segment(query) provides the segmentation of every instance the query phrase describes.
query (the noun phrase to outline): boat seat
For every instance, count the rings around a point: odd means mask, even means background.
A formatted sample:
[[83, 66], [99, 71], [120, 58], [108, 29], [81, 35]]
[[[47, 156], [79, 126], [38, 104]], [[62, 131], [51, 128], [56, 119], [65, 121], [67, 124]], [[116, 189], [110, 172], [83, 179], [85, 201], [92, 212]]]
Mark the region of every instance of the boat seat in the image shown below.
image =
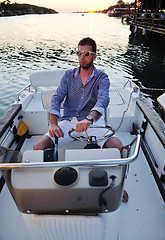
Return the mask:
[[[52, 98], [55, 93], [57, 88], [56, 88], [52, 90], [43, 90], [41, 93], [41, 98], [43, 107], [45, 110], [49, 110], [49, 109], [51, 105]], [[62, 101], [61, 106], [60, 108], [63, 109], [63, 103]]]
[[122, 98], [119, 92], [110, 92], [110, 106], [113, 105], [123, 105], [124, 103]]
[[[67, 240], [71, 239], [74, 240], [88, 240], [86, 239], [95, 240], [101, 240], [104, 238], [105, 224], [105, 223], [102, 217], [98, 216], [78, 216], [74, 215], [70, 216], [54, 215], [34, 215], [33, 218], [33, 225], [29, 227], [33, 228], [36, 230], [31, 232], [32, 235], [32, 239], [45, 239], [45, 236], [49, 236], [49, 239], [51, 239], [62, 240], [60, 239]], [[35, 231], [36, 234], [34, 235]], [[109, 225], [110, 227], [110, 222]]]
[[65, 70], [49, 70], [45, 71], [41, 71], [33, 72], [29, 77], [32, 88], [33, 87], [38, 91], [40, 88], [41, 96], [41, 100], [43, 108], [47, 110], [50, 108], [52, 97], [55, 93], [56, 90], [60, 83], [60, 81], [65, 72]]
[[41, 96], [42, 104], [44, 108], [44, 109], [48, 110], [50, 108], [53, 95], [55, 94], [56, 89], [52, 89], [54, 90], [44, 90], [41, 92]]
[[52, 86], [57, 87], [59, 85], [60, 81], [66, 70], [59, 69], [61, 70], [51, 70], [41, 71], [33, 72], [29, 77], [31, 85], [32, 86], [36, 89], [39, 90], [37, 89], [41, 87], [45, 88], [52, 87]]
[[[32, 86], [37, 90], [40, 88], [41, 88], [41, 98], [42, 104], [44, 109], [48, 110], [49, 109], [51, 105], [51, 101], [54, 94], [55, 94], [56, 90], [60, 83], [60, 81], [65, 72], [65, 70], [61, 70], [63, 69], [59, 70], [55, 70], [39, 71], [32, 73], [29, 77]], [[52, 89], [47, 89], [47, 88], [51, 88]]]
[[130, 102], [129, 108], [127, 109], [130, 96], [131, 96], [131, 92], [130, 89], [123, 89], [122, 91], [118, 92], [110, 92], [110, 103], [106, 111], [107, 111], [107, 124], [115, 129], [117, 129], [120, 123], [122, 118], [121, 113], [124, 113], [124, 116], [123, 121], [120, 127], [120, 131], [128, 131], [128, 132], [132, 131], [132, 123], [136, 121], [134, 113], [136, 104], [135, 106], [134, 102], [137, 97], [138, 97], [138, 93], [133, 93], [132, 98], [132, 99]]
[[29, 134], [34, 135], [41, 135], [46, 133], [48, 128], [49, 120], [49, 115], [47, 111], [50, 107], [52, 97], [56, 90], [64, 73], [65, 73], [65, 70], [48, 70], [46, 71], [41, 71], [33, 72], [29, 77], [31, 85], [35, 90], [35, 91], [32, 95], [29, 102], [24, 109], [24, 117], [25, 121], [29, 128]]

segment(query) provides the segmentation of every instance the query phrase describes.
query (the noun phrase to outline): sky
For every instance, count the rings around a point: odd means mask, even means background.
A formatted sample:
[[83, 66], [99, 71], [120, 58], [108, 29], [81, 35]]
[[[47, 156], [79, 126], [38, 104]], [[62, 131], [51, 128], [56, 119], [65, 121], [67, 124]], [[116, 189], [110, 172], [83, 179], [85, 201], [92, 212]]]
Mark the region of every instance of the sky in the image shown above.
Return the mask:
[[[45, 7], [51, 8], [60, 12], [67, 12], [80, 11], [86, 11], [90, 10], [90, 11], [107, 9], [109, 6], [114, 5], [117, 3], [117, 0], [16, 0], [14, 1], [10, 0], [11, 3], [17, 2], [18, 3], [26, 3], [35, 5]], [[130, 3], [134, 0], [127, 0], [123, 2], [127, 2]]]

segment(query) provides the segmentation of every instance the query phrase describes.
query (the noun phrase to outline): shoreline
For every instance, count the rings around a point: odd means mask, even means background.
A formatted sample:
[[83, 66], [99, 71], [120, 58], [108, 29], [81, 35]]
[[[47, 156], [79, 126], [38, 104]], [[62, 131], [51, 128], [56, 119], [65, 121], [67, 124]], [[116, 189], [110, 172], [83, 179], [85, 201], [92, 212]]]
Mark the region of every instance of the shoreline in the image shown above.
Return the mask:
[[2, 2], [1, 4], [0, 2], [0, 17], [17, 16], [31, 14], [56, 14], [60, 13], [58, 12], [53, 9], [48, 8], [44, 7], [40, 7], [35, 5], [28, 4], [24, 4], [12, 3], [14, 4], [6, 3]]

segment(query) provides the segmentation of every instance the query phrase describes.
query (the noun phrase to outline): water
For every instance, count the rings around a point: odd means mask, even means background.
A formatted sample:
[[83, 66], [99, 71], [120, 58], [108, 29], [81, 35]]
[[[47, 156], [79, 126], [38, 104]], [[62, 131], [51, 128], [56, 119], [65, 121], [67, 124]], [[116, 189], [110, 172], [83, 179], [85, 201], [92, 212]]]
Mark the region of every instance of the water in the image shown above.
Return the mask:
[[[1, 17], [0, 20], [0, 98], [0, 117], [4, 114], [9, 107], [15, 100], [18, 92], [29, 83], [29, 74], [38, 70], [50, 70], [60, 68], [66, 69], [78, 66], [77, 58], [75, 54], [78, 42], [81, 38], [89, 36], [96, 40], [98, 48], [98, 52], [97, 59], [95, 63], [98, 68], [105, 68], [110, 75], [111, 85], [111, 90], [120, 89], [129, 78], [134, 81], [140, 86], [160, 88], [165, 88], [164, 80], [165, 76], [165, 49], [158, 43], [147, 42], [130, 36], [129, 26], [121, 24], [121, 20], [109, 17], [103, 14], [85, 14], [84, 18], [81, 14], [58, 14], [56, 15], [31, 15], [8, 17]], [[162, 92], [157, 91], [155, 92], [148, 92], [154, 101]]]

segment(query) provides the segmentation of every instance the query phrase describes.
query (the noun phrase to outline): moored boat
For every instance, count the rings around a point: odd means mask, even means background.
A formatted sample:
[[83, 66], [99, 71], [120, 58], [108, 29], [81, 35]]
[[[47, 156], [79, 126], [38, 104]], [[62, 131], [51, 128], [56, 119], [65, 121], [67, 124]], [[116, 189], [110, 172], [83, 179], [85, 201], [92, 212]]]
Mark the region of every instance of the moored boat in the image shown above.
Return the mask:
[[[160, 117], [155, 111], [148, 100], [142, 94], [136, 85], [129, 80], [120, 91], [110, 92], [111, 101], [104, 116], [105, 126], [92, 126], [96, 127], [105, 127], [114, 132], [121, 140], [125, 146], [121, 153], [116, 149], [95, 149], [90, 146], [96, 144], [90, 136], [85, 139], [81, 137], [58, 150], [58, 142], [55, 143], [55, 149], [49, 149], [45, 151], [33, 151], [33, 145], [36, 140], [48, 131], [49, 119], [48, 111], [53, 93], [58, 85], [64, 70], [34, 72], [30, 76], [30, 84], [18, 93], [17, 100], [0, 120], [0, 168], [2, 173], [1, 180], [0, 209], [1, 213], [0, 222], [0, 239], [60, 239], [64, 240], [71, 239], [125, 240], [138, 239], [163, 239], [165, 235], [164, 225], [165, 217], [164, 205], [165, 193], [163, 180], [165, 175], [164, 151], [165, 143], [165, 128], [164, 123]], [[123, 203], [122, 199], [124, 188], [129, 193], [129, 203]], [[74, 136], [74, 128], [69, 135]], [[90, 144], [89, 150], [83, 148]], [[4, 179], [7, 184], [2, 184]]]
[[158, 104], [158, 109], [160, 116], [165, 123], [165, 93], [164, 93], [158, 97], [157, 99], [159, 106]]
[[114, 9], [110, 11], [110, 9], [107, 14], [108, 14], [109, 17], [123, 17], [121, 16], [128, 14], [126, 15], [130, 15], [131, 11], [129, 8], [114, 8]]

